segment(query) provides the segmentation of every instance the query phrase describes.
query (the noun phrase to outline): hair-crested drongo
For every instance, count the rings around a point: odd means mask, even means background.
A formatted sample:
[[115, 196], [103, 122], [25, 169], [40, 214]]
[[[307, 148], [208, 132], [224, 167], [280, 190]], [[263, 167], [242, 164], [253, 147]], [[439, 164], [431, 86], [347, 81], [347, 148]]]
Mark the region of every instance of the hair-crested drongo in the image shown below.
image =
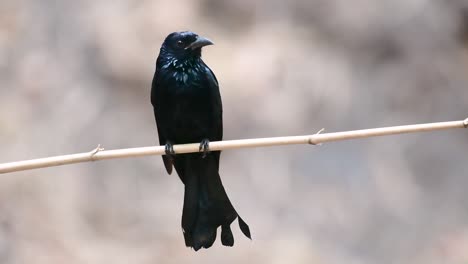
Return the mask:
[[[221, 181], [219, 170], [220, 151], [209, 151], [209, 142], [222, 140], [223, 131], [222, 116], [222, 104], [217, 80], [213, 72], [201, 59], [201, 47], [214, 44], [211, 41], [192, 32], [186, 31], [168, 34], [162, 45], [156, 64], [156, 69], [152, 83], [151, 98], [158, 131], [160, 144], [165, 146], [167, 154], [162, 157], [167, 172], [171, 174], [173, 166], [185, 186], [182, 219], [182, 227], [186, 246], [191, 247], [197, 251], [201, 248], [209, 248], [215, 241], [218, 227], [221, 227], [221, 243], [226, 246], [233, 246], [234, 238], [229, 225], [238, 217], [239, 226], [244, 235], [251, 239], [249, 227], [240, 217], [229, 200]], [[180, 154], [174, 154], [173, 144], [195, 143], [200, 142], [200, 153]]]

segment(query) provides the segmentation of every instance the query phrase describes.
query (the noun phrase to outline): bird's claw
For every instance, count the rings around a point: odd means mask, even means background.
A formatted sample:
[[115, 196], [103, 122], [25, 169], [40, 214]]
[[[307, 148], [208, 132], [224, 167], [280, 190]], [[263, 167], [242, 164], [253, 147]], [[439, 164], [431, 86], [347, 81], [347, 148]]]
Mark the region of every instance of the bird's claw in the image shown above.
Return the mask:
[[202, 158], [205, 158], [210, 151], [209, 148], [209, 140], [207, 139], [203, 139], [200, 144], [199, 149], [200, 152], [204, 151], [203, 152]]
[[171, 156], [175, 155], [175, 152], [173, 148], [173, 144], [169, 142], [168, 141], [165, 145], [165, 152], [167, 156]]

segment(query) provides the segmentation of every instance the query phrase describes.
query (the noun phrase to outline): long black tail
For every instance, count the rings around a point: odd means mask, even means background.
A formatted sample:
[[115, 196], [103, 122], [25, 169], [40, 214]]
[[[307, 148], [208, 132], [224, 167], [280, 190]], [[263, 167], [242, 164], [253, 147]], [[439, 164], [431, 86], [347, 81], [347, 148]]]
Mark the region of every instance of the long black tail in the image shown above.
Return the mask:
[[251, 239], [251, 236], [249, 227], [236, 212], [229, 199], [222, 184], [218, 171], [219, 153], [217, 158], [215, 153], [210, 153], [204, 158], [199, 154], [188, 154], [176, 156], [175, 167], [181, 179], [185, 185], [185, 190], [182, 220], [182, 225], [186, 246], [193, 247], [196, 251], [201, 248], [210, 248], [216, 239], [217, 228], [221, 226], [221, 241], [224, 246], [234, 246], [234, 239], [230, 226], [233, 221], [238, 218], [240, 228], [244, 235]]

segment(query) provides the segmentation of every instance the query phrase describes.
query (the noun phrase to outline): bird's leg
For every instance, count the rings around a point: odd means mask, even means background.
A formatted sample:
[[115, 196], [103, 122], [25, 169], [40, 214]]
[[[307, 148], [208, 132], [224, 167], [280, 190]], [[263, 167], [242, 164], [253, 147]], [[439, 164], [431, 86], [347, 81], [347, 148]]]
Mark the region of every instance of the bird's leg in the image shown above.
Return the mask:
[[202, 158], [205, 158], [210, 151], [209, 148], [209, 139], [203, 139], [200, 144], [199, 149], [200, 152], [204, 151], [203, 152]]
[[165, 152], [167, 156], [172, 157], [176, 154], [173, 148], [173, 146], [172, 142], [168, 141], [166, 141], [165, 148]]

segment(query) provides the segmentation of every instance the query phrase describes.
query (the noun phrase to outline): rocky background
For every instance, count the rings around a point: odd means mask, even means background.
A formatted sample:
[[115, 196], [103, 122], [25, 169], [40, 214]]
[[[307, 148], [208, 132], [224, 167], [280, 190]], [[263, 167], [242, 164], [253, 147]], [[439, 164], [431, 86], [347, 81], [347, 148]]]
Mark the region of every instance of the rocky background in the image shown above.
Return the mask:
[[[218, 76], [224, 103], [225, 139], [312, 134], [325, 127], [327, 132], [406, 124], [458, 120], [468, 117], [468, 2], [464, 0], [306, 0], [286, 1], [248, 0], [142, 1], [104, 0], [100, 1], [2, 0], [0, 4], [0, 162], [5, 162], [88, 151], [100, 144], [107, 149], [157, 145], [157, 136], [149, 95], [155, 60], [164, 37], [171, 32], [189, 29], [212, 39], [217, 45], [204, 49], [204, 59]], [[448, 131], [377, 138], [325, 144], [321, 146], [293, 146], [225, 151], [221, 160], [221, 175], [231, 200], [252, 230], [253, 241], [244, 238], [235, 224], [235, 248], [222, 247], [219, 241], [210, 249], [197, 252], [185, 248], [180, 226], [183, 186], [176, 175], [166, 175], [160, 156], [104, 161], [0, 175], [0, 263], [74, 264], [179, 263], [414, 263], [468, 263], [468, 132], [463, 130]]]

